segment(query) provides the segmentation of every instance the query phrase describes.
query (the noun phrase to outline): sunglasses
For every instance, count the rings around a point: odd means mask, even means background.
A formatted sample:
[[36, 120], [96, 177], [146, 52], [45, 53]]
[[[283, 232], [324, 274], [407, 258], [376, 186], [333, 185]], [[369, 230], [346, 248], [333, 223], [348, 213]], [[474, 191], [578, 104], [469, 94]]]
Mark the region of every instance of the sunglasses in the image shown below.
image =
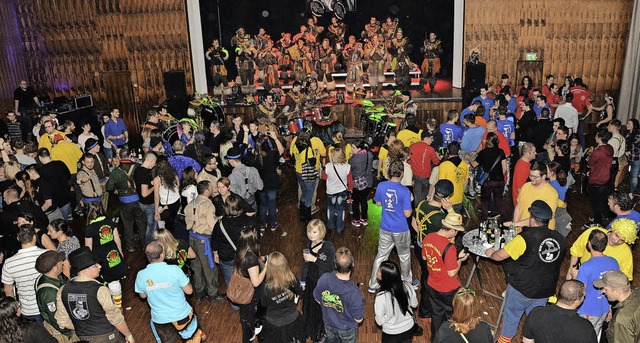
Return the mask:
[[466, 290], [461, 291], [456, 295], [459, 297], [463, 295], [470, 294], [475, 297], [476, 296], [476, 292], [470, 289], [466, 289]]

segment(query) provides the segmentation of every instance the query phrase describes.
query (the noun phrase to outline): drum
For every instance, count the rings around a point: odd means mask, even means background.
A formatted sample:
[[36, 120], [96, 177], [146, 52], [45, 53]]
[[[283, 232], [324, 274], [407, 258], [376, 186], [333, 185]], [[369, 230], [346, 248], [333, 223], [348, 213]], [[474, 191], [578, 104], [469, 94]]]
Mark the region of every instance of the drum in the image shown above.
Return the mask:
[[313, 116], [313, 109], [304, 109], [299, 112], [298, 118], [312, 118]]
[[300, 128], [296, 120], [290, 120], [287, 125], [288, 131], [291, 135], [293, 135], [297, 134], [300, 130]]
[[163, 133], [163, 138], [172, 145], [176, 140], [180, 139], [179, 138], [176, 125], [172, 125], [166, 129]]
[[279, 136], [290, 136], [291, 134], [288, 125], [281, 125], [277, 127], [277, 131]]

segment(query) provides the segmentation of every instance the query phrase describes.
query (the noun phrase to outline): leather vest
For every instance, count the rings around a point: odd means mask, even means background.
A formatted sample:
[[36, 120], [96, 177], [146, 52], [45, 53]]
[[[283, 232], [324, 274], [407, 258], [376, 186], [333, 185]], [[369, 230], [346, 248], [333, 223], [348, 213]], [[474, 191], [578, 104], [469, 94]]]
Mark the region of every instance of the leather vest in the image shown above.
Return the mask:
[[96, 281], [75, 281], [73, 278], [68, 284], [64, 286], [61, 296], [64, 306], [72, 321], [77, 335], [81, 337], [86, 336], [96, 336], [106, 334], [115, 331], [115, 327], [106, 319], [106, 314], [101, 304], [98, 302], [97, 295], [98, 289], [103, 286]]
[[565, 240], [563, 236], [556, 231], [550, 230], [545, 226], [540, 227], [525, 227], [520, 234], [526, 243], [526, 251], [516, 260], [510, 259], [506, 260], [504, 265], [507, 283], [513, 287], [525, 296], [531, 299], [538, 299], [552, 296], [555, 293], [561, 265], [566, 251]]

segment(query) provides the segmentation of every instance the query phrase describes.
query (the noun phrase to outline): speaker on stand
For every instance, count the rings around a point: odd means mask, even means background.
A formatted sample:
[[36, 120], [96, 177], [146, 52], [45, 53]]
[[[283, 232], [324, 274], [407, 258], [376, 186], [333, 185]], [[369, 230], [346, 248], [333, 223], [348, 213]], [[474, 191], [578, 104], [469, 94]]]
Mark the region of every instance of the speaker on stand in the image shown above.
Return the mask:
[[476, 63], [468, 62], [465, 65], [465, 84], [463, 92], [463, 108], [469, 106], [472, 99], [480, 93], [480, 89], [486, 82], [486, 64], [480, 62]]
[[167, 110], [174, 118], [181, 119], [187, 116], [187, 111], [189, 104], [189, 96], [187, 95], [185, 71], [169, 71], [163, 73], [163, 79], [165, 92], [167, 100]]

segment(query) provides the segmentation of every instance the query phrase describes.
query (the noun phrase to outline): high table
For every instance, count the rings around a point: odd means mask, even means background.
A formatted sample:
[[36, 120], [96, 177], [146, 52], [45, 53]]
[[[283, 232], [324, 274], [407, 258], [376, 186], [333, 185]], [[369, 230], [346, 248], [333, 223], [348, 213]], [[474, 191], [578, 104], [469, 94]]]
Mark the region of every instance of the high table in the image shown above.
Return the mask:
[[[479, 229], [475, 229], [465, 233], [462, 240], [463, 246], [467, 248], [469, 252], [476, 256], [473, 260], [473, 266], [464, 288], [468, 288], [471, 282], [473, 277], [479, 269], [479, 262], [481, 258], [489, 259], [485, 253], [488, 248], [483, 245], [487, 242], [486, 234]], [[504, 310], [505, 300], [501, 295], [495, 294], [485, 289], [482, 280], [481, 273], [478, 272], [477, 274], [481, 289], [484, 294], [491, 296], [499, 300], [501, 304], [496, 322], [487, 324], [494, 329], [494, 338], [497, 336], [500, 323]]]

